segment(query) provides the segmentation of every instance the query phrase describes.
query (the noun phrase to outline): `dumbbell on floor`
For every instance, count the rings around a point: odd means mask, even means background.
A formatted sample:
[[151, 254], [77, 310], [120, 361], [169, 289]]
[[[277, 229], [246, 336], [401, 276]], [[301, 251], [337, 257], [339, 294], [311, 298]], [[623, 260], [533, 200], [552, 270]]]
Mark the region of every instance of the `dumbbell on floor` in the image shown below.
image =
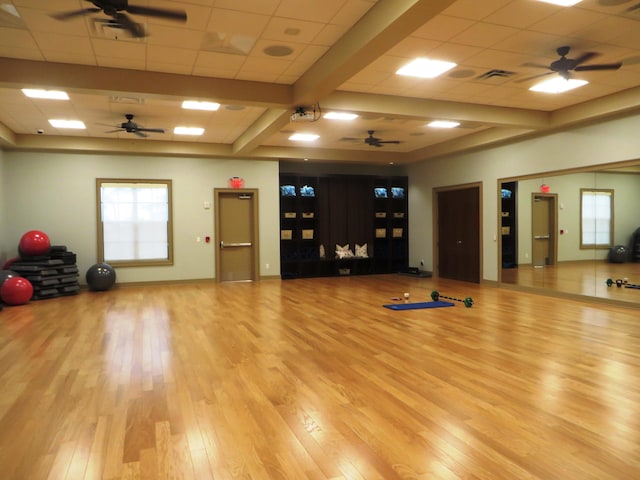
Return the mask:
[[437, 301], [442, 298], [443, 299], [451, 300], [463, 303], [467, 308], [471, 308], [473, 304], [474, 303], [472, 298], [471, 297], [467, 297], [464, 299], [460, 299], [441, 295], [437, 290], [433, 290], [431, 294], [431, 297], [433, 301]]

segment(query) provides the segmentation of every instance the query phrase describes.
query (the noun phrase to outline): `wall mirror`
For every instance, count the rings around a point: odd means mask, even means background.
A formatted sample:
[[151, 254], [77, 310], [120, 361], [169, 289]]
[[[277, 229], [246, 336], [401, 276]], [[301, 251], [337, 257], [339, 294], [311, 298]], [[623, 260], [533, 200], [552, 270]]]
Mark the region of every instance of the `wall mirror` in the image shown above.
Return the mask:
[[543, 290], [547, 293], [592, 297], [601, 300], [640, 306], [640, 288], [632, 288], [640, 283], [640, 161], [603, 166], [599, 169], [561, 172], [502, 179], [498, 181], [499, 211], [499, 268], [501, 285], [534, 290]]

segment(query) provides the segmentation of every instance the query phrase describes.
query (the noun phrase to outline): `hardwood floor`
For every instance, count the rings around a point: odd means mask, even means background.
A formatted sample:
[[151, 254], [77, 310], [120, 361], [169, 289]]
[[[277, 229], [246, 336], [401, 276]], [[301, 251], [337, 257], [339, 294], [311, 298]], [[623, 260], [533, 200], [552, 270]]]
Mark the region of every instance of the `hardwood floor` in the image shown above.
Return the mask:
[[[62, 479], [332, 479], [637, 480], [640, 476], [640, 317], [638, 309], [579, 302], [457, 282], [390, 275], [245, 283], [131, 287], [34, 302], [0, 311], [0, 478], [21, 480]], [[432, 289], [456, 298], [474, 297], [475, 306], [393, 311], [381, 306], [408, 291], [412, 302], [429, 301]]]

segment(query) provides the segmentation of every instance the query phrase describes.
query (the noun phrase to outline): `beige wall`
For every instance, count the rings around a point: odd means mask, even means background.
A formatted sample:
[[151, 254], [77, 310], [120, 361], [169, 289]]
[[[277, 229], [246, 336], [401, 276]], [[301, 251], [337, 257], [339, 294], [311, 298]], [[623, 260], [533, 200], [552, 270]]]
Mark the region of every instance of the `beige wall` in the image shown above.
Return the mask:
[[4, 179], [2, 196], [5, 202], [3, 211], [1, 260], [15, 256], [20, 237], [26, 230], [37, 229], [46, 232], [54, 245], [64, 245], [76, 254], [82, 282], [87, 269], [97, 261], [95, 178], [171, 179], [173, 187], [174, 265], [165, 267], [119, 268], [117, 272], [119, 282], [133, 282], [198, 279], [210, 279], [215, 277], [214, 243], [195, 242], [198, 236], [214, 235], [214, 208], [206, 210], [203, 205], [205, 201], [213, 203], [213, 188], [227, 188], [230, 176], [244, 177], [246, 188], [259, 188], [260, 240], [260, 274], [264, 276], [279, 275], [279, 210], [272, 205], [278, 205], [278, 165], [277, 161], [218, 160], [191, 158], [164, 158], [129, 156], [4, 152]]
[[433, 271], [432, 194], [434, 188], [476, 182], [483, 182], [482, 213], [483, 271], [481, 276], [483, 280], [498, 281], [498, 179], [527, 175], [542, 172], [557, 172], [558, 170], [640, 159], [640, 143], [638, 139], [638, 126], [640, 122], [640, 114], [622, 119], [617, 119], [597, 125], [583, 127], [492, 148], [424, 162], [409, 166], [409, 240], [410, 264], [417, 267], [421, 259], [425, 259], [425, 269]]

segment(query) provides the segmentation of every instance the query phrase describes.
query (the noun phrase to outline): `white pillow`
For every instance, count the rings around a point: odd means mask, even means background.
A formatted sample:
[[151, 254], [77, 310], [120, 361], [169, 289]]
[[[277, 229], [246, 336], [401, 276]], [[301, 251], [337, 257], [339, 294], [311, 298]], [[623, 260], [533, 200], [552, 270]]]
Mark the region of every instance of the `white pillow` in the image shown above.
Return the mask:
[[355, 246], [355, 256], [357, 257], [368, 258], [367, 245], [367, 243], [363, 244], [362, 246], [356, 243]]
[[355, 256], [354, 255], [352, 251], [349, 247], [349, 243], [343, 246], [336, 244], [336, 257], [340, 259], [347, 258]]

